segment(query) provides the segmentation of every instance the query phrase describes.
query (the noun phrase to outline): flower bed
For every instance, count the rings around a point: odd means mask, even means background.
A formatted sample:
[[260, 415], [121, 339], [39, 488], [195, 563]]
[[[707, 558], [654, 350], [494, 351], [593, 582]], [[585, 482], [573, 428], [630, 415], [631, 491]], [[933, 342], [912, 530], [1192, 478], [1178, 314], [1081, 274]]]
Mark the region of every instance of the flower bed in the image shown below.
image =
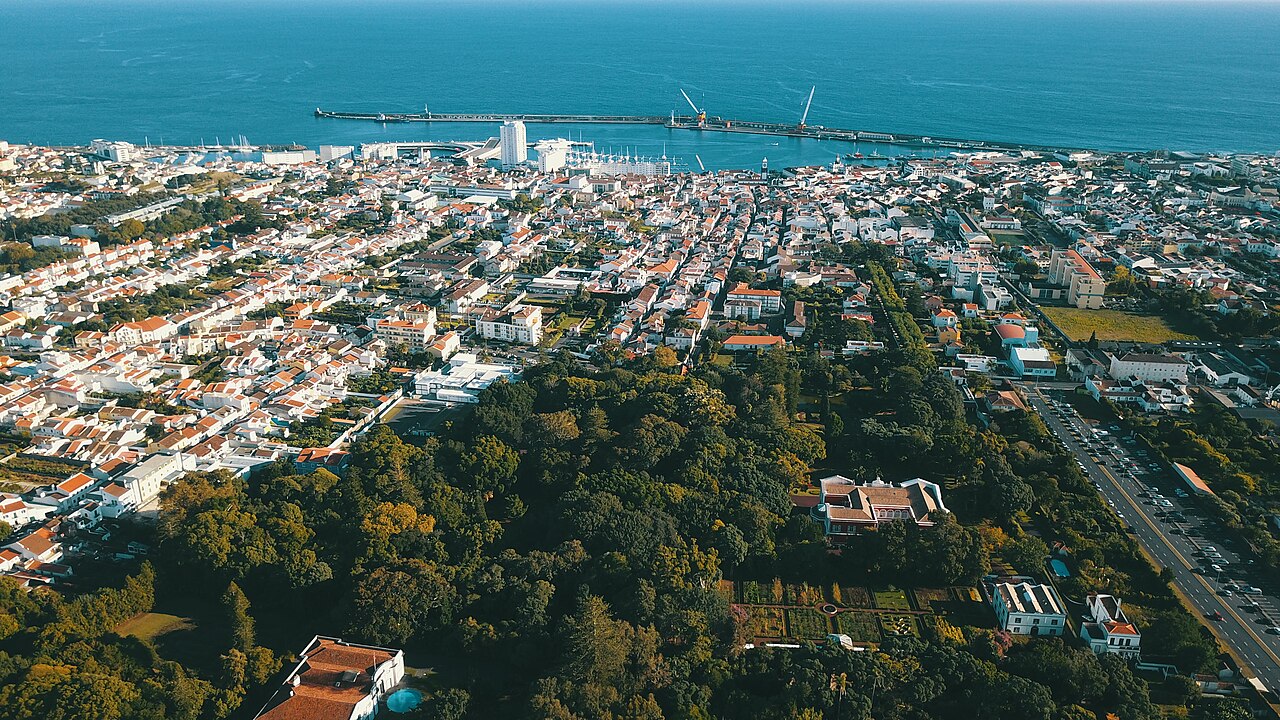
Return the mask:
[[905, 614], [886, 613], [879, 615], [880, 628], [885, 637], [902, 637], [906, 636], [919, 637], [919, 629], [914, 616]]

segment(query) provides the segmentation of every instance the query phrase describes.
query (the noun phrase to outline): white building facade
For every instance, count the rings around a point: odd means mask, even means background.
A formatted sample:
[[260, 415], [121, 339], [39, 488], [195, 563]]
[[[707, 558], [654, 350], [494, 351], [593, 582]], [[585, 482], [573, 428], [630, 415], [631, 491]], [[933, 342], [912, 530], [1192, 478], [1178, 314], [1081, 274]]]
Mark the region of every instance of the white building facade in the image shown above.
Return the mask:
[[504, 167], [514, 167], [525, 163], [528, 158], [528, 153], [525, 124], [521, 121], [506, 121], [502, 126], [500, 132], [501, 162]]
[[1064, 606], [1052, 586], [1023, 581], [1018, 583], [1000, 582], [991, 587], [992, 604], [1001, 628], [1015, 634], [1039, 636], [1060, 636], [1064, 634], [1067, 622]]

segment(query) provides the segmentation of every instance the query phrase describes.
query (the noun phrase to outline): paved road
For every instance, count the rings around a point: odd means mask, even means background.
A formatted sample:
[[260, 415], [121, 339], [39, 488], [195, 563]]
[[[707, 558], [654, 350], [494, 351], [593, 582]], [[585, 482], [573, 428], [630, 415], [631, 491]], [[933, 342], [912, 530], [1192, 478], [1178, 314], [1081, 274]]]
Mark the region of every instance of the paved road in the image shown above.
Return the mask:
[[[1145, 457], [1128, 442], [1109, 437], [1100, 437], [1066, 402], [1057, 402], [1063, 394], [1024, 384], [1021, 388], [1051, 430], [1066, 446], [1107, 501], [1132, 530], [1132, 534], [1159, 565], [1173, 572], [1174, 582], [1219, 637], [1273, 691], [1280, 687], [1280, 635], [1269, 634], [1268, 628], [1280, 625], [1280, 610], [1272, 593], [1265, 595], [1244, 594], [1235, 588], [1259, 585], [1249, 571], [1249, 561], [1240, 558], [1222, 541], [1226, 534], [1200, 511], [1193, 500], [1174, 497], [1180, 486], [1169, 468], [1152, 468], [1156, 460]], [[1152, 487], [1165, 497], [1150, 498]], [[1223, 569], [1220, 575], [1210, 568], [1214, 563]]]

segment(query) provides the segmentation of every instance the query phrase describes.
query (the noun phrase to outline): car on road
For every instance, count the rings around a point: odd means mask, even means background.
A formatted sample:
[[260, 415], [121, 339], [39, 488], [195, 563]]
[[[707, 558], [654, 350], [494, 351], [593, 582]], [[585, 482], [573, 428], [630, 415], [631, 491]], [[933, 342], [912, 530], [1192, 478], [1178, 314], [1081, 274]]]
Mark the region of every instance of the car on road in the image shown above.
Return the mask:
[[1253, 595], [1261, 595], [1263, 594], [1261, 589], [1255, 586], [1248, 586], [1240, 588], [1241, 592], [1246, 594]]
[[1275, 626], [1267, 628], [1266, 632], [1270, 634], [1276, 635], [1280, 635], [1280, 627]]
[[1225, 619], [1221, 612], [1214, 610], [1209, 616], [1212, 620], [1221, 622]]
[[1234, 594], [1232, 590], [1224, 588], [1224, 589], [1219, 590], [1217, 594], [1224, 597], [1230, 597]]

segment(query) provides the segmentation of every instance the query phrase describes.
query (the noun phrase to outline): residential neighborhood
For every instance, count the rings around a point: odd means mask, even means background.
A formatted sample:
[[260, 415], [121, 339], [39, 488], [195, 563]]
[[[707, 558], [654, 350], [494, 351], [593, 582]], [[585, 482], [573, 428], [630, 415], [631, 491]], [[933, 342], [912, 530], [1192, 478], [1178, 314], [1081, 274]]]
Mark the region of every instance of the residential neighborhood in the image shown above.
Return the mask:
[[[0, 148], [13, 171], [0, 187], [0, 218], [30, 234], [6, 245], [0, 313], [0, 519], [5, 525], [0, 571], [28, 591], [78, 592], [77, 567], [132, 569], [146, 562], [173, 491], [197, 477], [257, 488], [263, 477], [367, 478], [365, 441], [393, 434], [480, 479], [495, 472], [450, 439], [476, 422], [489, 434], [468, 440], [512, 462], [566, 462], [558, 447], [610, 436], [640, 465], [686, 437], [655, 418], [685, 407], [672, 399], [637, 412], [638, 425], [619, 435], [600, 424], [603, 406], [535, 414], [508, 428], [493, 398], [530, 410], [511, 385], [559, 388], [539, 408], [589, 399], [606, 377], [640, 371], [706, 384], [694, 404], [712, 425], [724, 421], [723, 396], [732, 392], [743, 416], [793, 436], [756, 469], [790, 488], [770, 510], [803, 518], [824, 563], [867, 563], [865, 573], [889, 573], [864, 547], [907, 554], [916, 574], [941, 573], [938, 587], [813, 586], [722, 580], [748, 647], [789, 647], [797, 638], [856, 650], [959, 625], [1027, 643], [1056, 637], [1092, 652], [1175, 672], [1168, 640], [1143, 646], [1096, 553], [1071, 554], [1050, 512], [1068, 512], [1061, 487], [1080, 482], [1116, 534], [1133, 528], [1093, 473], [1115, 470], [1117, 483], [1166, 474], [1191, 494], [1226, 502], [1247, 517], [1262, 511], [1237, 475], [1174, 444], [1176, 429], [1212, 416], [1244, 423], [1280, 420], [1280, 321], [1275, 157], [987, 150], [885, 160], [841, 156], [822, 166], [680, 174], [628, 162], [610, 164], [488, 163], [377, 144], [306, 151], [145, 148], [111, 142], [88, 154], [25, 144]], [[403, 653], [318, 635], [258, 717], [289, 717], [321, 705], [344, 717], [368, 717], [401, 681]], [[421, 499], [417, 489], [375, 510], [396, 514], [389, 527], [432, 527], [403, 510]], [[794, 364], [802, 368], [800, 391], [784, 378], [725, 380]], [[1168, 454], [1145, 470], [1120, 456], [1121, 443]], [[933, 455], [983, 448], [1002, 454], [964, 467]], [[521, 520], [525, 499], [513, 495], [493, 516], [498, 527]], [[1037, 470], [1074, 453], [1079, 480]], [[977, 436], [962, 448], [935, 442], [971, 423]], [[643, 396], [606, 403], [609, 414], [643, 409]], [[1243, 585], [1215, 563], [1215, 583]], [[936, 463], [929, 472], [901, 472], [915, 460]], [[500, 483], [484, 488], [482, 504], [503, 496]], [[1125, 593], [1141, 614], [1157, 603]], [[822, 459], [813, 444], [847, 448]], [[666, 488], [659, 495], [676, 501], [689, 490]], [[727, 559], [738, 543], [716, 536]], [[1060, 432], [1040, 421], [1083, 424]], [[1164, 520], [1178, 510], [1155, 503]]]

